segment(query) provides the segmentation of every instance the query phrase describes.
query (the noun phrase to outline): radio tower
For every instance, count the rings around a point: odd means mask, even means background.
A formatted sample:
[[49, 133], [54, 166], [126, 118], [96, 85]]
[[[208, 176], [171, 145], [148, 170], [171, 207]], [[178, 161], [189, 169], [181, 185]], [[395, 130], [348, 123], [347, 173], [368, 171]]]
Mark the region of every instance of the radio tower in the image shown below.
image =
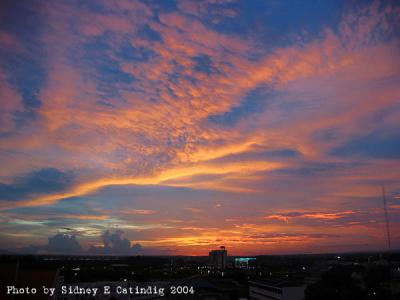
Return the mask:
[[385, 188], [386, 187], [382, 186], [382, 190], [383, 202], [385, 218], [386, 228], [387, 241], [389, 252], [391, 248], [391, 241], [389, 225], [388, 213], [387, 209], [386, 198]]

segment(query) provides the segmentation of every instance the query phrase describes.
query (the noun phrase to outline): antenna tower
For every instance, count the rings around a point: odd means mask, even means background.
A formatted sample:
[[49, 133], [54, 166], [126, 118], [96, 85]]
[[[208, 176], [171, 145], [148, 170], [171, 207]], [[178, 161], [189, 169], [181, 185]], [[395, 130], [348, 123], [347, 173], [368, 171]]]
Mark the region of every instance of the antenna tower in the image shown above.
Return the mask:
[[391, 239], [390, 234], [389, 223], [387, 207], [386, 198], [385, 188], [386, 187], [382, 186], [382, 192], [383, 202], [385, 218], [386, 228], [387, 242], [389, 251], [391, 248]]

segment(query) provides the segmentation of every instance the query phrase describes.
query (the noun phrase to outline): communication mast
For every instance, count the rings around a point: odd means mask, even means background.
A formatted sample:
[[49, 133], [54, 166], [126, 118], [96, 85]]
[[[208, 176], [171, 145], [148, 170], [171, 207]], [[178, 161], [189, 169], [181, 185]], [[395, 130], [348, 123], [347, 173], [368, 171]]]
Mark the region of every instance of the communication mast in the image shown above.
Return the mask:
[[385, 218], [386, 228], [387, 242], [389, 251], [391, 248], [391, 242], [390, 231], [389, 224], [388, 213], [387, 209], [386, 198], [385, 188], [386, 187], [382, 186], [382, 191], [383, 203]]

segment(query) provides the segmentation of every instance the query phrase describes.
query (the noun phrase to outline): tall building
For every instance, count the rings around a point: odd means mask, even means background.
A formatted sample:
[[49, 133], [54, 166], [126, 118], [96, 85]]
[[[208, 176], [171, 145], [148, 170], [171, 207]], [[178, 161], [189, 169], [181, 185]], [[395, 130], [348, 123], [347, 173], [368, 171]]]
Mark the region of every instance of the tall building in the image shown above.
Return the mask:
[[213, 250], [209, 252], [209, 262], [210, 266], [216, 269], [226, 269], [227, 263], [227, 251], [224, 246], [221, 246], [219, 250]]

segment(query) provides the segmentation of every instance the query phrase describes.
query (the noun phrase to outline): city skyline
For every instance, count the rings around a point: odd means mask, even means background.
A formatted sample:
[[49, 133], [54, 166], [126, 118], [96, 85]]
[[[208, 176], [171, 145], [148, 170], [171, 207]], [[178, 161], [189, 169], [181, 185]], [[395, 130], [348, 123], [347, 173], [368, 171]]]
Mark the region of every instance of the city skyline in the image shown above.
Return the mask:
[[0, 8], [0, 249], [25, 253], [157, 255], [205, 255], [224, 244], [231, 255], [248, 255], [388, 250], [381, 187], [385, 187], [393, 250], [400, 248], [400, 5], [394, 1], [230, 1], [208, 0], [204, 1], [3, 1]]

